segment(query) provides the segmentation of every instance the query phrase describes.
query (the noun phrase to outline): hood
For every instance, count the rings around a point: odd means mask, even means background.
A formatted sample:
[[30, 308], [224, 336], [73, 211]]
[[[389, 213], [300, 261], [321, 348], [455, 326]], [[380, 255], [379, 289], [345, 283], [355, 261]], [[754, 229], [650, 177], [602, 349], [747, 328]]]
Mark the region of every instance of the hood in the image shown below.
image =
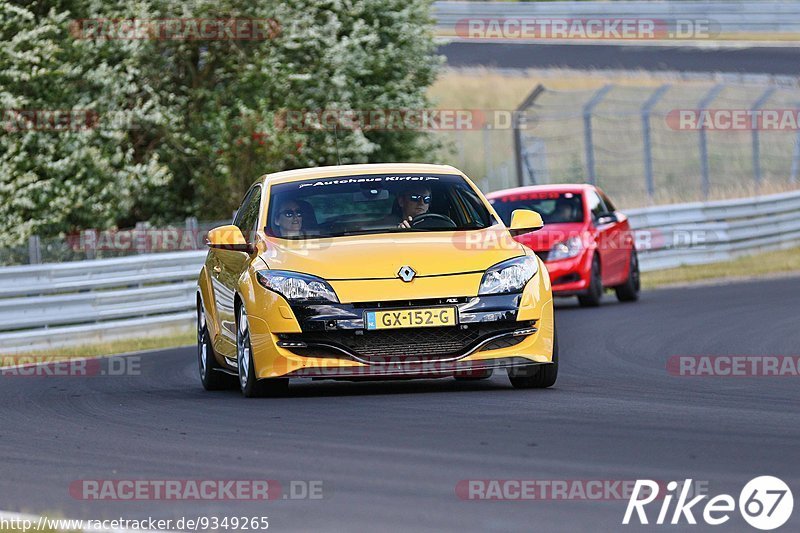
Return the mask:
[[540, 252], [548, 251], [557, 243], [565, 240], [572, 236], [581, 235], [586, 231], [587, 227], [586, 223], [554, 223], [550, 224], [546, 224], [541, 230], [534, 232], [518, 236], [516, 240], [535, 251]]
[[496, 226], [484, 230], [449, 232], [409, 232], [301, 240], [267, 239], [265, 251], [261, 253], [261, 257], [271, 269], [305, 273], [329, 280], [368, 279], [396, 279], [401, 266], [410, 266], [418, 276], [442, 275], [484, 271], [496, 263], [524, 254], [524, 249], [510, 237], [505, 228]]

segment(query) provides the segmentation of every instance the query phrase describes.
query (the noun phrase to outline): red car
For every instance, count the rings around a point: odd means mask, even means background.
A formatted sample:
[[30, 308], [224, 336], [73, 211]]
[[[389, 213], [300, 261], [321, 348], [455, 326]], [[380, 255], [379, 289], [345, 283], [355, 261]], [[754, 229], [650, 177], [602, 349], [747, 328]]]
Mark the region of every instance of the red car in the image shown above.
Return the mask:
[[604, 193], [596, 186], [580, 184], [559, 184], [553, 185], [524, 187], [495, 192], [485, 195], [508, 227], [513, 210], [519, 209], [534, 210], [542, 216], [545, 226], [541, 231], [516, 236], [516, 240], [532, 249], [545, 262], [549, 272], [554, 296], [577, 296], [582, 306], [598, 306], [605, 289], [613, 288], [619, 301], [624, 302], [637, 301], [640, 288], [640, 276], [636, 250], [627, 217], [618, 211]]

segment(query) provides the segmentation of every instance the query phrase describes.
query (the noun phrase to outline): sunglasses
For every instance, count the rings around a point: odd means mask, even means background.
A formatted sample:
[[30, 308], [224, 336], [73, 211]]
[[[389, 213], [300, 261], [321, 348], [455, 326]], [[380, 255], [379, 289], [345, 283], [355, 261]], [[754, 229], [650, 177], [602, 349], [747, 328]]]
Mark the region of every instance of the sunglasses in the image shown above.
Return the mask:
[[431, 195], [426, 195], [412, 194], [407, 197], [413, 202], [417, 202], [421, 201], [425, 203], [426, 204], [430, 204], [431, 200]]
[[302, 218], [303, 214], [300, 210], [286, 210], [281, 213], [284, 217], [289, 218]]

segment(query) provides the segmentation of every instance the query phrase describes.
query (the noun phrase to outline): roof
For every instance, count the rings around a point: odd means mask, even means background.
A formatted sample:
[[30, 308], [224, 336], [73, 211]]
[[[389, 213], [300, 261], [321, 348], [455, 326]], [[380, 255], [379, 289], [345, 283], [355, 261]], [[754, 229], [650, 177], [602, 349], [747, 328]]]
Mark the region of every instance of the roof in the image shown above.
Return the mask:
[[443, 165], [412, 163], [382, 163], [380, 164], [368, 164], [346, 165], [306, 168], [279, 172], [266, 175], [261, 177], [268, 183], [282, 183], [320, 178], [371, 174], [394, 173], [417, 173], [440, 174], [463, 174], [457, 169], [449, 165]]
[[529, 186], [507, 189], [496, 191], [486, 194], [486, 198], [497, 198], [513, 194], [529, 193], [534, 192], [564, 192], [581, 193], [590, 190], [596, 190], [595, 186], [588, 184], [550, 184], [548, 185], [539, 185]]

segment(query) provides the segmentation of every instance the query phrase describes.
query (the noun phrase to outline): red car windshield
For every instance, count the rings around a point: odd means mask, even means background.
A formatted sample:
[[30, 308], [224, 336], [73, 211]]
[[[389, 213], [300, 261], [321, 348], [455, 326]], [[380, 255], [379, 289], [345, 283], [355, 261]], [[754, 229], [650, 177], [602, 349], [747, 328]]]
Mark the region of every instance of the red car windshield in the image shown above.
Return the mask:
[[566, 223], [580, 223], [584, 221], [584, 213], [581, 193], [567, 192], [529, 192], [512, 194], [498, 198], [489, 200], [505, 224], [509, 225], [513, 210], [524, 209], [535, 211], [541, 215], [545, 224]]

